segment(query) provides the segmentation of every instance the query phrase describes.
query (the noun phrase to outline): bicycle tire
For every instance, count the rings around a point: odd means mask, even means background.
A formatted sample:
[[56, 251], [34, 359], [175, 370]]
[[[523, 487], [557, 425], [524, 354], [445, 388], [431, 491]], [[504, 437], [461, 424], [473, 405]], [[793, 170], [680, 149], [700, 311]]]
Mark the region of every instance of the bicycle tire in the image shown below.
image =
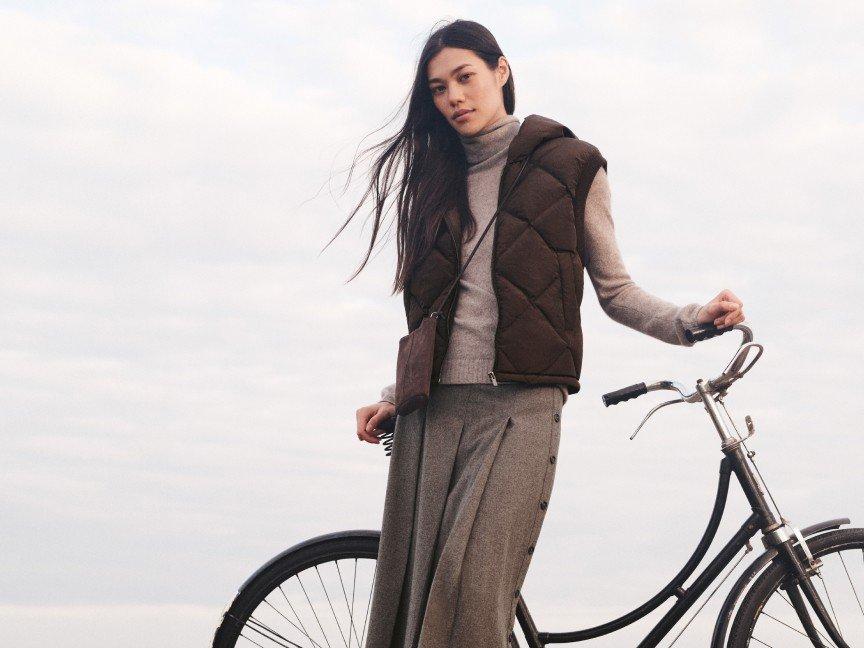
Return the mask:
[[[746, 648], [751, 645], [751, 638], [754, 646], [777, 645], [755, 636], [756, 626], [772, 596], [778, 594], [778, 599], [783, 600], [783, 595], [776, 591], [792, 570], [784, 563], [779, 561], [773, 563], [763, 571], [746, 593], [733, 622], [727, 644], [728, 648]], [[854, 581], [849, 574], [846, 563], [840, 552], [850, 551], [861, 552], [864, 557], [864, 528], [851, 528], [829, 531], [806, 541], [814, 557], [824, 558], [834, 554], [838, 555], [851, 585], [855, 601], [860, 607], [864, 592], [856, 592]], [[781, 645], [808, 646], [814, 645], [805, 636], [803, 640], [800, 635], [803, 628], [793, 610], [790, 617], [799, 628], [785, 629], [779, 626], [775, 626], [789, 638]], [[853, 629], [843, 631], [843, 638], [852, 646], [864, 646], [864, 634], [861, 634], [861, 623], [859, 620]], [[776, 616], [766, 613], [766, 617], [774, 622], [780, 623]], [[815, 623], [824, 637], [824, 631], [811, 611]], [[832, 613], [837, 617], [833, 609], [835, 602], [831, 600]], [[847, 637], [847, 632], [855, 632], [854, 636]], [[784, 600], [785, 605], [792, 606], [788, 600]], [[823, 578], [822, 587], [828, 588]], [[820, 596], [825, 602], [825, 597], [820, 590]], [[825, 644], [833, 646], [833, 641]], [[864, 608], [860, 611], [864, 616]]]
[[[291, 579], [299, 576], [305, 572], [315, 572], [321, 578], [318, 567], [333, 562], [354, 560], [354, 575], [356, 580], [358, 560], [377, 560], [380, 533], [376, 531], [349, 531], [320, 536], [299, 544], [268, 562], [242, 586], [223, 616], [212, 643], [212, 648], [234, 648], [238, 646], [283, 646], [289, 648], [311, 646], [315, 648], [328, 646], [327, 634], [308, 596], [307, 600], [317, 623], [308, 623], [311, 629], [307, 631], [300, 615], [292, 606], [283, 586]], [[280, 590], [303, 630], [299, 633], [297, 624], [292, 623], [287, 608], [284, 626], [299, 635], [305, 633], [307, 639], [293, 640], [282, 627], [278, 630], [253, 623], [255, 611], [266, 605], [274, 606], [266, 599]], [[358, 645], [362, 645], [359, 629], [353, 625], [353, 600], [352, 596], [351, 622], [348, 626], [348, 642], [352, 644], [352, 628]], [[371, 595], [371, 579], [365, 596], [367, 600], [363, 611], [368, 615], [368, 602]], [[311, 634], [319, 629], [325, 638], [324, 642], [314, 638]], [[340, 625], [334, 607], [330, 606], [337, 626]], [[333, 602], [328, 595], [328, 604]], [[344, 636], [338, 645], [344, 643]], [[322, 580], [321, 586], [327, 591]]]

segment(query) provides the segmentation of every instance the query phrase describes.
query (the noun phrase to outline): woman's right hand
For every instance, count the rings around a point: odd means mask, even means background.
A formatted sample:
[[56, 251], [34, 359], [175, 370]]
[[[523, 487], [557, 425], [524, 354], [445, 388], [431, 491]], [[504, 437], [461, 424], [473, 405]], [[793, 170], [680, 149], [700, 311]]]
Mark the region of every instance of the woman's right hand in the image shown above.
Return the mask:
[[387, 401], [381, 401], [376, 403], [359, 408], [356, 412], [357, 428], [356, 432], [358, 440], [365, 441], [369, 443], [379, 444], [380, 440], [374, 432], [382, 422], [395, 415], [395, 405]]

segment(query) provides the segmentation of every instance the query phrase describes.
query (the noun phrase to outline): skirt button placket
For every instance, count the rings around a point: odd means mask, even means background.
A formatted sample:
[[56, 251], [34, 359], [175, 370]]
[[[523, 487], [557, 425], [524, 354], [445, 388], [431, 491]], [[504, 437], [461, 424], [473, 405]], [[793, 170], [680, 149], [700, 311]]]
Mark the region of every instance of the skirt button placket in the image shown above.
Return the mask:
[[[531, 556], [535, 552], [537, 527], [539, 523], [540, 515], [535, 520], [534, 539], [535, 541], [527, 548], [526, 553]], [[544, 511], [548, 508], [548, 500], [545, 499], [540, 501], [539, 508]], [[553, 412], [553, 419], [556, 423], [560, 421], [560, 411]], [[549, 472], [548, 467], [544, 479], [544, 493], [548, 482]], [[549, 464], [555, 464], [557, 459], [554, 454], [548, 457]], [[527, 566], [523, 562], [523, 567], [521, 577], [524, 578]], [[514, 598], [518, 599], [521, 591], [517, 589], [514, 593]], [[514, 615], [517, 602], [515, 599], [511, 611]], [[524, 561], [528, 561], [527, 555]]]

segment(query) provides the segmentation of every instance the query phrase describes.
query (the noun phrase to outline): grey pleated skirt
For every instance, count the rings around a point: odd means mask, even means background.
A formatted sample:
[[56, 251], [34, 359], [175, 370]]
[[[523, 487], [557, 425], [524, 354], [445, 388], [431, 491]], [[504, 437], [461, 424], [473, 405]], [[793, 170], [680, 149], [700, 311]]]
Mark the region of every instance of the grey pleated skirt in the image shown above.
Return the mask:
[[481, 384], [434, 384], [426, 408], [397, 418], [387, 488], [366, 648], [506, 648], [513, 625], [518, 592], [526, 575], [550, 497], [555, 471], [564, 396], [558, 386], [521, 383]]

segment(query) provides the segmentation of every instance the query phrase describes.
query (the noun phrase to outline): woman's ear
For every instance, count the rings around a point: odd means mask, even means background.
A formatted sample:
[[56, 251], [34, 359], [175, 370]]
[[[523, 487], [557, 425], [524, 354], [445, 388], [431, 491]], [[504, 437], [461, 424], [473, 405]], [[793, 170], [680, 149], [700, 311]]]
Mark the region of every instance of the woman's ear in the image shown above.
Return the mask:
[[509, 79], [509, 64], [503, 54], [499, 59], [497, 71], [499, 81], [499, 85], [502, 86], [506, 84]]

